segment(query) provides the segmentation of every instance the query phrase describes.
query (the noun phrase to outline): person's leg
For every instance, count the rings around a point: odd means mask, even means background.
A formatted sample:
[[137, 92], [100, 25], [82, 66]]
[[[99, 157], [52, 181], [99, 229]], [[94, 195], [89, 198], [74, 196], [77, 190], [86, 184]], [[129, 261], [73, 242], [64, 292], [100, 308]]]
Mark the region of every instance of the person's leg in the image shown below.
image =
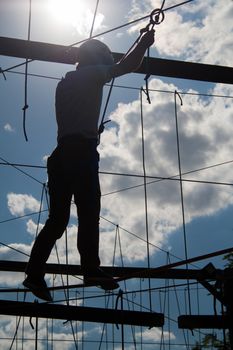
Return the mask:
[[96, 151], [91, 159], [79, 164], [78, 177], [78, 182], [75, 187], [74, 195], [75, 203], [77, 207], [78, 219], [78, 237], [77, 244], [80, 255], [81, 262], [81, 266], [92, 266], [96, 267], [100, 265], [99, 252], [99, 226], [100, 204], [100, 197], [101, 197], [98, 173], [98, 154]]
[[79, 167], [78, 181], [74, 192], [74, 196], [78, 214], [78, 248], [81, 260], [81, 265], [84, 276], [84, 283], [87, 285], [98, 285], [107, 290], [115, 289], [119, 287], [118, 283], [109, 275], [99, 268], [100, 263], [99, 254], [99, 227], [100, 205], [100, 199], [101, 195], [98, 172], [98, 162], [99, 158], [98, 153], [93, 151], [91, 159], [87, 158], [88, 162], [82, 162]]
[[69, 187], [69, 184], [67, 184], [61, 171], [60, 172], [61, 166], [55, 154], [50, 157], [48, 161], [48, 175], [49, 197], [50, 206], [48, 219], [36, 239], [33, 246], [28, 264], [25, 272], [28, 275], [34, 275], [43, 277], [45, 272], [45, 264], [57, 239], [61, 237], [68, 223], [70, 214], [70, 205], [72, 194]]

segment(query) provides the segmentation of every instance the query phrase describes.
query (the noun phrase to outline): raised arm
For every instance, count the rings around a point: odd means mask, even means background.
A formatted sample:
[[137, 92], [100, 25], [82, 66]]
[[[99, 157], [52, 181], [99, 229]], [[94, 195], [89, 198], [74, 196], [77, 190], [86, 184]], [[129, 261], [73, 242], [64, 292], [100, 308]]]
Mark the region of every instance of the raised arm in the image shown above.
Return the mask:
[[151, 31], [146, 32], [141, 38], [139, 42], [133, 50], [120, 61], [112, 67], [112, 76], [115, 77], [123, 75], [132, 72], [134, 72], [141, 64], [146, 51], [154, 42], [154, 35], [155, 31], [153, 30], [149, 30]]

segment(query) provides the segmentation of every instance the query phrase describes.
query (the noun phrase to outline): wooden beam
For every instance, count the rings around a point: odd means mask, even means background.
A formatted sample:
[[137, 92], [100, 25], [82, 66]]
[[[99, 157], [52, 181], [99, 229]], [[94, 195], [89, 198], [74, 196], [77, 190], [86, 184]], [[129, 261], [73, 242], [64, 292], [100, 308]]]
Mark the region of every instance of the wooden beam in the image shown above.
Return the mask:
[[[115, 277], [119, 277], [130, 276], [130, 278], [140, 278], [140, 273], [146, 274], [145, 273], [147, 270], [147, 278], [153, 278], [162, 279], [166, 278], [175, 279], [191, 279], [198, 280], [202, 275], [202, 270], [192, 269], [162, 269], [161, 271], [157, 270], [150, 269], [139, 267], [120, 267], [100, 266], [103, 270]], [[48, 263], [46, 266], [46, 272], [52, 274], [75, 275], [83, 275], [80, 265], [53, 264]], [[15, 261], [0, 260], [0, 271], [25, 272], [27, 262]]]
[[227, 316], [222, 316], [202, 315], [182, 315], [178, 317], [178, 327], [182, 329], [225, 329], [229, 328], [230, 324], [229, 320]]
[[[157, 76], [163, 76], [175, 78], [187, 79], [219, 83], [233, 84], [233, 68], [221, 66], [180, 61], [157, 58], [144, 58], [142, 65], [135, 73], [149, 74]], [[0, 55], [10, 56], [35, 60], [71, 64], [78, 62], [79, 48], [32, 41], [18, 39], [5, 37], [0, 37]], [[112, 53], [116, 62], [121, 58], [123, 54], [119, 53]], [[10, 67], [5, 67], [6, 69]]]
[[7, 315], [20, 316], [44, 318], [67, 320], [73, 320], [102, 323], [123, 324], [150, 327], [162, 327], [164, 324], [164, 315], [160, 313], [121, 310], [87, 307], [74, 306], [39, 303], [34, 303], [2, 300], [1, 300], [0, 301], [0, 314]]

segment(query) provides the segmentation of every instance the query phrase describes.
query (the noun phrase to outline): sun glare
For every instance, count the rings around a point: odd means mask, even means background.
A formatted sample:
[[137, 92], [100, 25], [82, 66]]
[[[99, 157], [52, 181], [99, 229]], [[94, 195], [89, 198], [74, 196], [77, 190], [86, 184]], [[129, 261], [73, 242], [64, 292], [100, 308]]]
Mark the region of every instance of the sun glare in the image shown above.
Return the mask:
[[[85, 0], [49, 0], [49, 8], [54, 17], [60, 22], [62, 23], [68, 24], [72, 26], [77, 30], [79, 34], [88, 34], [90, 30], [92, 24], [94, 12], [90, 10], [85, 3]], [[101, 28], [104, 16], [101, 14], [97, 14], [95, 22], [95, 29]]]

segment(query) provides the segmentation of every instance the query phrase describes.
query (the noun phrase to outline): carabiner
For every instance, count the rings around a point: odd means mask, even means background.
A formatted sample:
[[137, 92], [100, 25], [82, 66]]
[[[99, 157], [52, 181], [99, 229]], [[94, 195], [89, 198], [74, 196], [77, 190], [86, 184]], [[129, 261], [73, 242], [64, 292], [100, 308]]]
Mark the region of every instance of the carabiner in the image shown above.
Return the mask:
[[[140, 30], [141, 35], [142, 34], [151, 30], [154, 28], [154, 25], [158, 25], [163, 22], [163, 21], [165, 17], [164, 11], [161, 9], [155, 9], [151, 12], [150, 16], [150, 20], [146, 27], [145, 27]], [[151, 29], [150, 27], [151, 25]]]
[[150, 25], [151, 23], [154, 27], [154, 25], [158, 25], [163, 22], [163, 21], [165, 17], [164, 11], [161, 9], [155, 9], [151, 12], [150, 17]]

